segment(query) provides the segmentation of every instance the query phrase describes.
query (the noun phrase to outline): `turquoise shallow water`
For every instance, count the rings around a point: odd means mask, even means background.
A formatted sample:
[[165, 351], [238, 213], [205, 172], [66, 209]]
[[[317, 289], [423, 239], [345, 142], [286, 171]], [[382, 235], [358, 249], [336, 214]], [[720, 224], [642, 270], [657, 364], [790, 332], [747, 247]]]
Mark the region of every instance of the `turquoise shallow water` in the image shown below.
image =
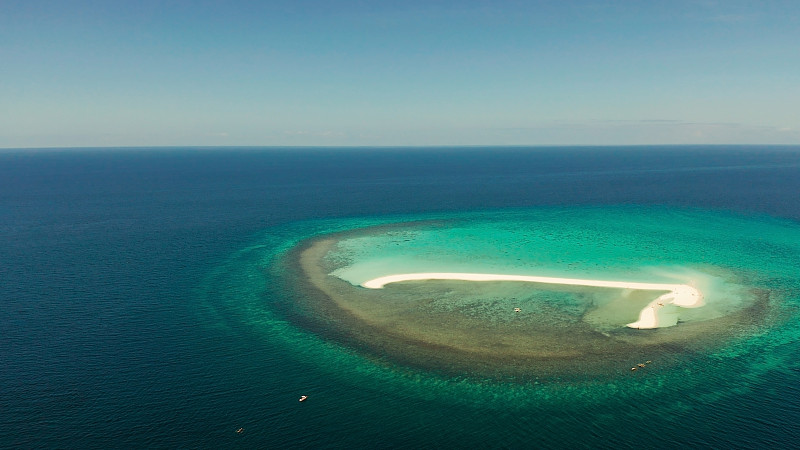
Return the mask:
[[548, 208], [526, 211], [499, 211], [454, 218], [442, 225], [409, 224], [394, 230], [345, 240], [331, 256], [353, 260], [336, 274], [355, 284], [379, 276], [395, 273], [434, 272], [438, 271], [517, 274], [538, 274], [552, 276], [670, 283], [685, 276], [653, 269], [666, 266], [698, 267], [704, 265], [744, 269], [768, 268], [770, 272], [791, 273], [795, 268], [792, 253], [800, 243], [791, 223], [761, 218], [738, 217], [722, 213], [660, 208], [609, 207], [605, 208]]
[[[763, 219], [755, 220], [718, 213], [658, 208], [551, 208], [523, 211], [499, 211], [454, 218], [440, 225], [413, 224], [342, 240], [327, 258], [343, 266], [331, 273], [357, 286], [370, 279], [393, 274], [431, 272], [455, 272], [524, 275], [649, 283], [687, 284], [697, 287], [704, 293], [705, 307], [679, 310], [681, 320], [700, 320], [722, 316], [748, 305], [747, 290], [755, 288], [770, 289], [769, 282], [750, 278], [755, 273], [792, 277], [796, 269], [794, 256], [800, 242], [792, 224]], [[778, 286], [772, 286], [774, 296], [781, 295]]]
[[[692, 209], [629, 207], [597, 208], [541, 208], [474, 213], [308, 222], [269, 232], [218, 269], [207, 282], [216, 296], [222, 295], [246, 311], [239, 317], [253, 330], [310, 365], [327, 380], [372, 392], [431, 402], [446, 401], [449, 405], [518, 412], [553, 408], [563, 411], [606, 409], [610, 411], [627, 402], [648, 402], [647, 414], [662, 417], [692, 410], [698, 406], [737, 396], [753, 388], [741, 384], [742, 379], [765, 381], [777, 371], [798, 366], [782, 348], [800, 337], [795, 310], [800, 301], [800, 227], [796, 223], [762, 216], [746, 216]], [[661, 365], [655, 364], [636, 374], [623, 371], [611, 378], [514, 383], [483, 379], [469, 373], [445, 376], [401, 365], [356, 348], [325, 339], [286, 318], [295, 297], [287, 291], [280, 262], [295, 245], [306, 239], [331, 233], [397, 223], [350, 235], [327, 258], [343, 266], [336, 275], [354, 283], [389, 273], [435, 270], [539, 274], [665, 282], [694, 280], [707, 291], [709, 312], [689, 315], [686, 320], [712, 320], [751, 304], [750, 289], [767, 290], [770, 295], [770, 313], [764, 321], [739, 333], [719, 335], [724, 344], [698, 347]], [[568, 309], [571, 296], [567, 295], [560, 307]], [[271, 301], [264, 306], [264, 289]]]

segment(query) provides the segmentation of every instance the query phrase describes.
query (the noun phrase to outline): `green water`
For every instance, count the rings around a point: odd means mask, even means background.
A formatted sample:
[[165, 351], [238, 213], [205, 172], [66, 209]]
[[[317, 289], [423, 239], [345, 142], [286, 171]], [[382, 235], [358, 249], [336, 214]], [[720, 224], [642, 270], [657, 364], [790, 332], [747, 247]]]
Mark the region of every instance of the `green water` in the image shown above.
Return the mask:
[[[487, 214], [435, 224], [405, 224], [395, 228], [381, 229], [341, 240], [327, 258], [334, 265], [341, 266], [331, 274], [356, 285], [384, 275], [425, 272], [462, 272], [525, 275], [637, 282], [690, 284], [704, 292], [705, 306], [697, 309], [672, 308], [683, 322], [715, 319], [751, 304], [748, 291], [753, 288], [773, 289], [770, 284], [748, 279], [755, 269], [770, 274], [785, 273], [791, 276], [791, 265], [780, 264], [776, 254], [790, 253], [798, 246], [797, 238], [776, 223], [739, 219], [724, 215], [673, 210], [617, 208], [569, 210], [554, 209]], [[627, 309], [613, 303], [615, 299], [626, 294], [607, 289], [594, 289], [592, 300], [594, 320], [605, 329], [636, 320], [642, 302], [631, 302]], [[543, 296], [523, 298], [525, 292], [544, 291], [539, 287], [525, 286], [521, 288], [515, 283], [494, 283], [492, 290], [494, 299], [518, 299], [517, 306], [541, 303]], [[557, 292], [549, 294], [549, 305], [561, 304], [564, 309], [574, 308], [575, 298]], [[476, 291], [474, 303], [493, 302], [481, 286], [471, 286]], [[495, 305], [494, 312], [513, 309], [512, 305]], [[465, 293], [460, 293], [458, 301], [463, 302]], [[618, 321], [608, 316], [618, 314]]]
[[765, 219], [754, 220], [707, 212], [624, 208], [586, 209], [572, 211], [557, 209], [480, 214], [431, 225], [410, 223], [404, 226], [341, 241], [331, 258], [352, 261], [334, 274], [356, 284], [384, 274], [439, 271], [520, 274], [536, 274], [577, 278], [622, 279], [633, 281], [673, 283], [687, 278], [678, 272], [657, 270], [666, 266], [694, 266], [711, 265], [729, 269], [757, 270], [766, 265], [771, 271], [791, 272], [792, 264], [776, 264], [782, 255], [789, 257], [800, 242], [796, 233], [791, 233], [791, 225]]
[[[660, 208], [609, 207], [601, 208], [552, 208], [444, 215], [341, 220], [303, 223], [272, 230], [233, 257], [208, 280], [217, 295], [245, 310], [237, 319], [264, 338], [286, 349], [285, 357], [301, 359], [330, 383], [339, 383], [377, 392], [389, 389], [397, 396], [427, 401], [445, 397], [455, 404], [481, 404], [488, 408], [562, 407], [575, 402], [599, 404], [659, 398], [661, 412], [679, 412], [694, 403], [745, 393], [749, 388], [727, 376], [735, 369], [738, 379], [758, 379], [766, 373], [794, 365], [791, 354], [782, 351], [783, 345], [800, 338], [795, 311], [800, 300], [800, 227], [796, 223], [767, 217], [738, 216], [722, 212]], [[719, 333], [720, 343], [701, 342], [633, 374], [625, 369], [593, 379], [590, 373], [580, 377], [499, 379], [478, 373], [452, 373], [428, 370], [377, 353], [348, 339], [336, 339], [303, 321], [304, 311], [297, 312], [298, 294], [294, 283], [303, 283], [288, 259], [299, 243], [335, 233], [338, 243], [325, 258], [334, 279], [343, 279], [354, 286], [370, 278], [395, 273], [446, 271], [518, 274], [668, 283], [692, 282], [706, 293], [708, 305], [685, 317], [685, 322], [704, 321], [712, 324], [753, 304], [753, 290], [769, 293], [764, 315], [741, 326], [725, 322], [724, 331], [711, 325], [710, 333]], [[552, 289], [541, 292], [513, 283], [499, 283], [472, 290], [465, 295], [445, 295], [458, 287], [448, 286], [428, 304], [431, 310], [463, 314], [501, 327], [519, 317], [507, 312], [514, 305], [526, 301], [523, 312], [547, 321], [550, 328], [586, 319], [586, 298], [595, 303], [613, 294]], [[664, 400], [664, 392], [695, 391], [692, 398]], [[617, 325], [596, 320], [592, 325], [609, 332]], [[400, 301], [409, 292], [400, 290], [392, 301]]]

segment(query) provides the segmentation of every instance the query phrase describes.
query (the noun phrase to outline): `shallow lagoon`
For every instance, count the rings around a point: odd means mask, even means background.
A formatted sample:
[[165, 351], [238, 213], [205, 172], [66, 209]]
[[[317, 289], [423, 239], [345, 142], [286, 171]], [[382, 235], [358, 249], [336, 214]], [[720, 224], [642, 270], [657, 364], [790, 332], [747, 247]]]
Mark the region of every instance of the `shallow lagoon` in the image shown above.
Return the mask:
[[[381, 366], [439, 376], [526, 384], [542, 382], [574, 383], [630, 377], [632, 368], [668, 370], [702, 360], [746, 343], [754, 343], [765, 330], [780, 330], [788, 320], [797, 285], [793, 275], [797, 259], [777, 260], [774, 251], [780, 247], [782, 255], [800, 255], [800, 230], [792, 223], [765, 217], [745, 217], [716, 212], [649, 207], [607, 207], [603, 208], [545, 208], [477, 213], [379, 223], [364, 227], [349, 225], [332, 234], [319, 232], [283, 255], [280, 265], [297, 294], [288, 296], [295, 322], [303, 329], [350, 349], [370, 361], [380, 360]], [[369, 279], [390, 274], [431, 271], [493, 273], [690, 284], [704, 292], [705, 306], [695, 309], [675, 308], [679, 325], [655, 330], [633, 330], [626, 327], [656, 295], [651, 291], [506, 282], [476, 282], [435, 280], [397, 283], [375, 291], [358, 286]], [[657, 366], [637, 367], [646, 360]]]

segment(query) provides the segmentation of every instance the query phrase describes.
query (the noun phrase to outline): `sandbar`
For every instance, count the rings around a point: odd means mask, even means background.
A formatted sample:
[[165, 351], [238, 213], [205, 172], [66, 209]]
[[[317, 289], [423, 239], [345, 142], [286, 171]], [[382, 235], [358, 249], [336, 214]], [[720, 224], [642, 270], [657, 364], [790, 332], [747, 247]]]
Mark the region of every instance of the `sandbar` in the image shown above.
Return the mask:
[[[390, 269], [391, 265], [370, 267], [354, 277], [343, 278], [334, 273], [352, 261], [327, 257], [342, 239], [376, 233], [373, 228], [328, 235], [302, 242], [280, 259], [281, 287], [291, 301], [275, 303], [280, 312], [297, 326], [350, 349], [382, 365], [416, 368], [446, 375], [525, 382], [615, 379], [621, 375], [630, 375], [632, 364], [652, 359], [660, 367], [687, 363], [687, 359], [724, 344], [729, 338], [759, 328], [770, 315], [770, 291], [744, 288], [730, 294], [722, 294], [700, 274], [695, 284], [693, 272], [675, 271], [669, 279], [655, 271], [652, 279], [636, 277], [635, 281], [657, 281], [661, 283], [627, 283], [625, 273], [617, 276], [579, 276], [563, 279], [531, 276], [544, 274], [520, 267], [509, 275], [494, 275], [496, 281], [486, 279], [503, 270], [460, 270]], [[413, 277], [424, 281], [398, 282], [407, 276], [387, 278], [382, 276], [412, 272], [477, 272], [482, 282], [463, 281], [464, 275], [450, 275], [450, 279], [433, 279], [429, 273]], [[682, 285], [696, 286], [704, 294], [660, 300], [654, 298], [682, 293]], [[742, 299], [742, 308], [716, 311], [730, 299]], [[641, 326], [658, 325], [658, 329], [640, 330], [624, 326], [636, 320]], [[696, 309], [686, 309], [674, 303], [699, 304], [704, 300], [707, 306]], [[656, 316], [640, 318], [640, 311], [650, 306]], [[679, 326], [665, 326], [680, 314]], [[542, 282], [541, 286], [505, 279]], [[588, 280], [583, 278], [603, 278], [616, 281]]]
[[677, 324], [677, 318], [673, 313], [668, 317], [665, 313], [667, 305], [685, 308], [697, 308], [704, 304], [702, 293], [695, 287], [685, 284], [651, 283], [551, 277], [498, 274], [468, 273], [446, 273], [432, 272], [430, 273], [417, 273], [397, 274], [380, 277], [362, 283], [363, 287], [371, 289], [382, 289], [386, 284], [408, 281], [441, 280], [480, 281], [510, 281], [565, 285], [629, 289], [634, 290], [663, 291], [668, 292], [658, 297], [641, 310], [638, 321], [627, 324], [628, 328], [643, 329], [650, 329], [671, 326]]

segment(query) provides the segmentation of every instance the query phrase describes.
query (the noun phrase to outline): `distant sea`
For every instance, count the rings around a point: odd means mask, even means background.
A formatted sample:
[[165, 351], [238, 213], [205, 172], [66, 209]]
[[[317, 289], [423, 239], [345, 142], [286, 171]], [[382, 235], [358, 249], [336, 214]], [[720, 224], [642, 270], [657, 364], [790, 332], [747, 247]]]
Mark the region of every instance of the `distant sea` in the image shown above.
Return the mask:
[[[798, 238], [800, 227], [800, 146], [645, 146], [633, 147], [283, 148], [124, 148], [0, 150], [0, 448], [666, 448], [683, 446], [722, 448], [792, 447], [800, 440], [800, 299]], [[740, 240], [775, 258], [767, 269], [731, 261], [740, 273], [781, 289], [781, 317], [718, 353], [696, 353], [657, 376], [598, 380], [595, 385], [548, 382], [547, 387], [478, 378], [469, 373], [444, 375], [374, 357], [291, 319], [291, 299], [297, 294], [275, 266], [287, 252], [307, 238], [356, 227], [475, 213], [502, 217], [503, 212], [575, 207], [616, 210], [628, 207], [721, 214], [746, 224], [720, 237]], [[766, 225], [776, 233], [759, 236]]]

